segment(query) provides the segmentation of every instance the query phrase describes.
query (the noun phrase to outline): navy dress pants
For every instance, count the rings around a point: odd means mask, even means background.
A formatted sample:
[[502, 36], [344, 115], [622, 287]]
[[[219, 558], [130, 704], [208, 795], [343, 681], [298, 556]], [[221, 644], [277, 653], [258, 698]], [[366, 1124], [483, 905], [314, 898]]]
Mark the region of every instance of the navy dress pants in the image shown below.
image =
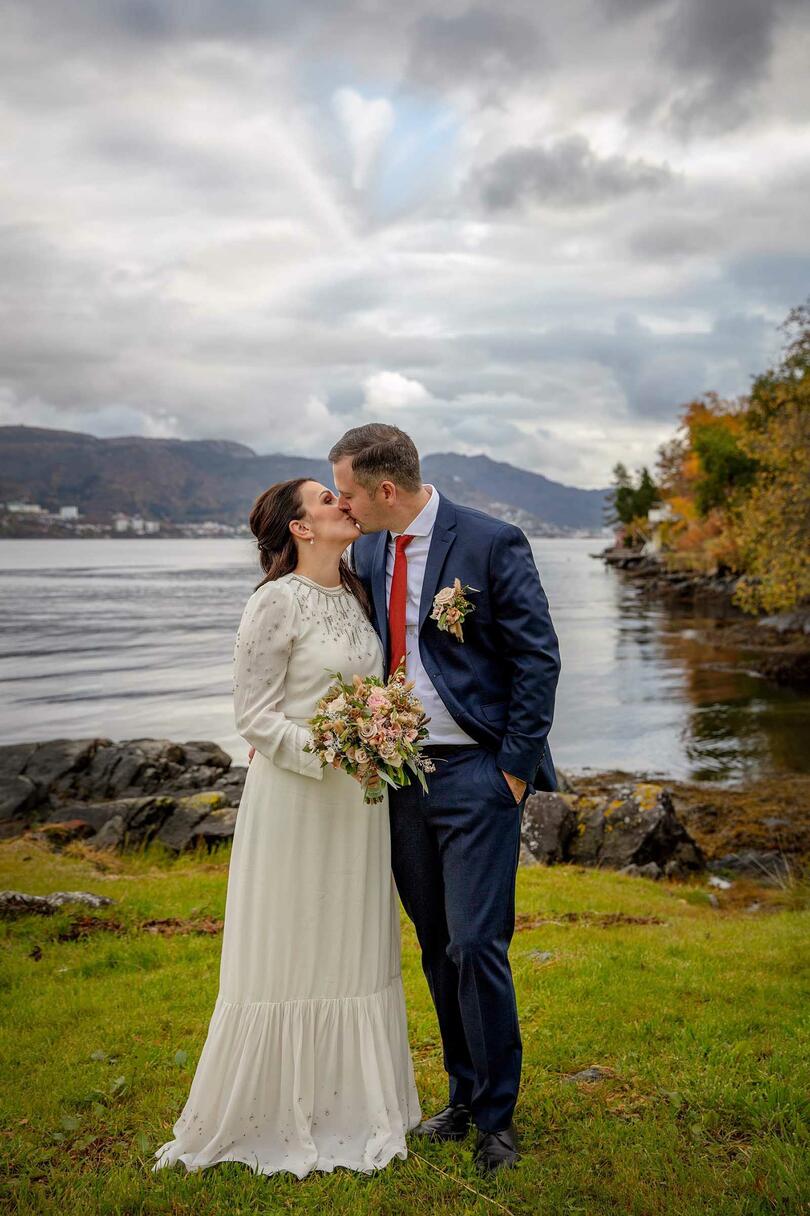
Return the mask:
[[521, 822], [526, 795], [518, 805], [491, 752], [476, 745], [428, 749], [437, 769], [427, 776], [429, 792], [424, 794], [417, 782], [401, 790], [389, 790], [392, 866], [399, 897], [417, 932], [423, 968], [438, 1017], [451, 1102], [470, 1106], [474, 1123], [482, 1131], [500, 1131], [511, 1122], [519, 1087], [523, 1051], [508, 950], [514, 930], [516, 873], [519, 859]]

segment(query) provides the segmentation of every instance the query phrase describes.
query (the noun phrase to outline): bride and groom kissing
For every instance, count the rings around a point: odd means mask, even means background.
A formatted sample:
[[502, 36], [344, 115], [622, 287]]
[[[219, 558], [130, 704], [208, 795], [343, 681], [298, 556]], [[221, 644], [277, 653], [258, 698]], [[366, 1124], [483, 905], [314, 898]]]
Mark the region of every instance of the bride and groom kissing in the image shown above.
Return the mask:
[[[370, 1172], [407, 1155], [406, 1136], [461, 1142], [474, 1127], [474, 1165], [484, 1175], [519, 1162], [520, 1148], [513, 1117], [520, 1083], [522, 1044], [508, 950], [513, 933], [522, 812], [529, 793], [558, 787], [548, 743], [560, 666], [558, 641], [528, 541], [518, 527], [452, 501], [422, 481], [418, 453], [410, 437], [394, 426], [375, 422], [349, 430], [329, 452], [335, 491], [304, 477], [272, 486], [256, 499], [250, 518], [264, 576], [244, 608], [234, 647], [233, 692], [237, 731], [252, 746], [229, 865], [218, 994], [188, 1098], [152, 1170], [181, 1161], [189, 1171], [236, 1159], [260, 1173], [350, 1170]], [[406, 674], [429, 717], [426, 751], [433, 764], [426, 793], [417, 782], [386, 792], [383, 803], [367, 804], [357, 780], [308, 751], [310, 721], [334, 674], [387, 677], [404, 658]], [[438, 1021], [449, 1088], [447, 1106], [424, 1119], [415, 1086], [400, 965], [399, 900], [416, 929], [424, 972]], [[440, 628], [435, 613], [459, 579], [472, 605], [462, 627]]]

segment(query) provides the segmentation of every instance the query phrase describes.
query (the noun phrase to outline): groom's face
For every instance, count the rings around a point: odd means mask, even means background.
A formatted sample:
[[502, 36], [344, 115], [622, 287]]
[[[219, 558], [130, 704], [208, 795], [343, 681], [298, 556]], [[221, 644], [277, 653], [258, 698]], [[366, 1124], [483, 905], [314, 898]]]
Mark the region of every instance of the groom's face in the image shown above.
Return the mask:
[[332, 465], [334, 485], [338, 495], [338, 506], [359, 528], [362, 533], [371, 533], [380, 531], [388, 527], [388, 516], [384, 508], [387, 496], [376, 491], [373, 495], [355, 478], [350, 458], [346, 457]]

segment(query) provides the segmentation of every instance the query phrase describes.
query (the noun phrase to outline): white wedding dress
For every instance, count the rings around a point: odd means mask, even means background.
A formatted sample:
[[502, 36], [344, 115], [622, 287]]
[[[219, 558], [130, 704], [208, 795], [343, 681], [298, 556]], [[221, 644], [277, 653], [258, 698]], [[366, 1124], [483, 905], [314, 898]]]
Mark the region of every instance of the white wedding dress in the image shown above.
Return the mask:
[[383, 674], [381, 642], [355, 597], [343, 588], [326, 588], [298, 574], [288, 574], [255, 590], [245, 608], [234, 647], [234, 700], [237, 729], [257, 749], [248, 770], [236, 822], [228, 879], [218, 995], [186, 1104], [173, 1128], [175, 1138], [156, 1149], [154, 1171], [180, 1160], [190, 1172], [224, 1161], [241, 1161], [263, 1175], [286, 1169], [301, 1178], [313, 1170], [330, 1171], [339, 1166], [368, 1173], [407, 1155], [405, 1135], [421, 1118], [410, 1053], [400, 965], [399, 905], [391, 869], [387, 795], [382, 804], [366, 805], [358, 782], [302, 750], [310, 735], [305, 723], [331, 682], [330, 673]]

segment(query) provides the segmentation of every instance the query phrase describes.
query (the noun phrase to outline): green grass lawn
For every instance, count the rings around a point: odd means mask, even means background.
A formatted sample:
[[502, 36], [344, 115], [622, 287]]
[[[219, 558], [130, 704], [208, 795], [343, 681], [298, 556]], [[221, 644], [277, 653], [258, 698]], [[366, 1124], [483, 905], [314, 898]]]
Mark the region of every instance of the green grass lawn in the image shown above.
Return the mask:
[[[471, 1167], [471, 1144], [423, 1146], [380, 1172], [261, 1176], [234, 1162], [189, 1175], [182, 1166], [151, 1174], [151, 1152], [168, 1138], [186, 1097], [216, 996], [221, 938], [216, 932], [159, 935], [142, 928], [144, 921], [170, 917], [201, 924], [224, 913], [228, 851], [171, 861], [153, 848], [140, 855], [96, 857], [77, 846], [59, 855], [28, 839], [0, 844], [0, 886], [39, 894], [80, 888], [111, 896], [118, 902], [96, 914], [74, 906], [51, 917], [28, 915], [1, 923], [2, 1051], [1, 1210], [33, 1214], [152, 1213], [201, 1216], [262, 1212], [413, 1213], [659, 1214], [799, 1213], [809, 1211], [807, 966], [810, 913], [802, 885], [767, 895], [759, 911], [744, 911], [740, 884], [714, 909], [704, 887], [655, 882], [571, 867], [521, 869], [518, 879], [519, 924], [511, 950], [524, 1042], [523, 1086], [516, 1116], [525, 1155], [518, 1169], [482, 1181]], [[411, 1041], [423, 1112], [432, 1113], [447, 1101], [438, 1032], [410, 924], [403, 918], [403, 962]], [[117, 922], [117, 928], [63, 941], [88, 914]], [[606, 1080], [580, 1085], [564, 1078], [595, 1063], [610, 1072]]]

